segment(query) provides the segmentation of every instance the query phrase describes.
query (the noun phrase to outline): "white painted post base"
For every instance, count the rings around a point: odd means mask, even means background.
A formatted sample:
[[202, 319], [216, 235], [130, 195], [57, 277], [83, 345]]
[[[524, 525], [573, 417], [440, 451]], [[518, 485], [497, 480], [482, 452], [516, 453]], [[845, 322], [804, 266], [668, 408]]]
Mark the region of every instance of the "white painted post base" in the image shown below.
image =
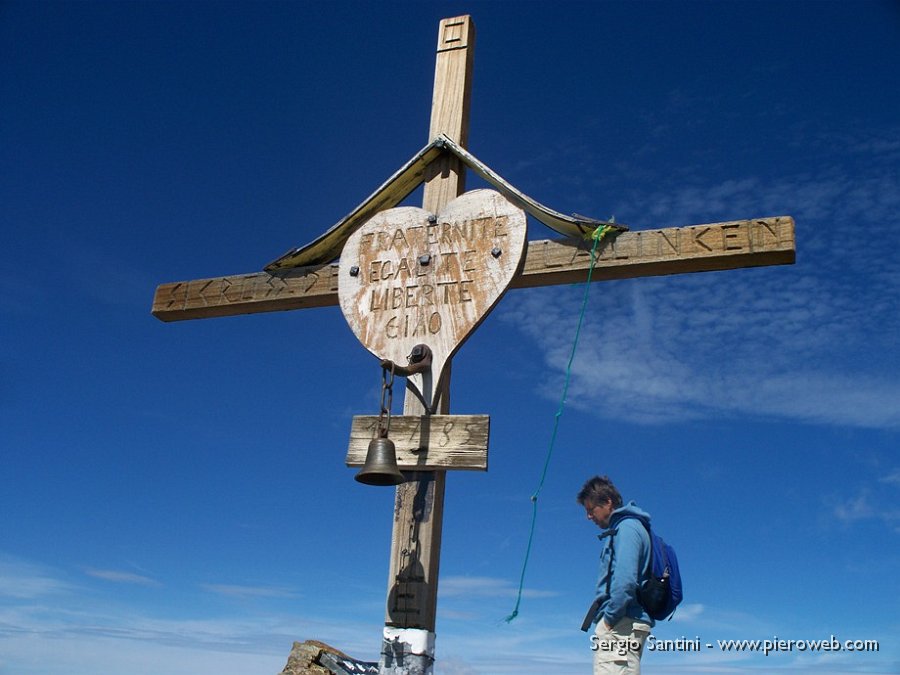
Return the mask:
[[380, 675], [432, 675], [433, 669], [435, 645], [435, 633], [423, 629], [403, 628], [384, 626], [383, 639], [379, 668]]

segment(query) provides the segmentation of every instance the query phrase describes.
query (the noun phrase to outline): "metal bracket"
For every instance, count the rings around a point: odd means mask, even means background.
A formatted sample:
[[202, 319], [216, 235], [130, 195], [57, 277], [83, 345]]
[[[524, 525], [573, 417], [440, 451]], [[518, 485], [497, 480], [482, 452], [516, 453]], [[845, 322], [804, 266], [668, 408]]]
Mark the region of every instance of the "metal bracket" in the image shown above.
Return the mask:
[[425, 410], [426, 415], [432, 415], [436, 413], [438, 398], [429, 406], [417, 385], [408, 378], [412, 375], [421, 374], [431, 371], [433, 357], [431, 349], [425, 344], [416, 344], [408, 357], [408, 366], [399, 365], [388, 359], [382, 359], [380, 366], [386, 370], [392, 369], [394, 373], [407, 378], [406, 387], [420, 402]]

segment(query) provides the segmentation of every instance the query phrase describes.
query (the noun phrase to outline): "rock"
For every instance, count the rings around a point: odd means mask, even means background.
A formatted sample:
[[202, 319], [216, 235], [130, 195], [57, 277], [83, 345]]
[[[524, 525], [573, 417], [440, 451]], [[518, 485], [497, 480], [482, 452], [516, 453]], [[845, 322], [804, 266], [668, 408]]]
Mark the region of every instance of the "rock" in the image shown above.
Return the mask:
[[322, 642], [314, 640], [308, 640], [302, 643], [294, 642], [286, 665], [280, 675], [345, 675], [349, 673], [362, 673], [377, 672], [377, 664], [371, 664], [357, 661], [333, 647]]

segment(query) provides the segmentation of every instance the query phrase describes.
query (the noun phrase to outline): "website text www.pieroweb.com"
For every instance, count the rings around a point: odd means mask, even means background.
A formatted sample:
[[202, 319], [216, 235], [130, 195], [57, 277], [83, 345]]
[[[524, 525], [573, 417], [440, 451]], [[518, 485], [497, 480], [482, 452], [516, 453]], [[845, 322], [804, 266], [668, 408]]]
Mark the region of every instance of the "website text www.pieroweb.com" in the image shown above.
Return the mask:
[[[643, 646], [645, 651], [668, 652], [699, 652], [712, 650], [736, 653], [747, 652], [764, 654], [809, 652], [813, 653], [830, 652], [879, 652], [879, 641], [870, 639], [840, 639], [834, 635], [821, 639], [797, 639], [774, 637], [761, 639], [731, 639], [704, 641], [698, 636], [691, 638], [683, 637], [676, 639], [659, 639], [650, 634]], [[613, 639], [591, 635], [591, 650], [613, 651], [623, 655], [629, 651], [639, 651], [641, 647], [640, 641], [625, 638]]]

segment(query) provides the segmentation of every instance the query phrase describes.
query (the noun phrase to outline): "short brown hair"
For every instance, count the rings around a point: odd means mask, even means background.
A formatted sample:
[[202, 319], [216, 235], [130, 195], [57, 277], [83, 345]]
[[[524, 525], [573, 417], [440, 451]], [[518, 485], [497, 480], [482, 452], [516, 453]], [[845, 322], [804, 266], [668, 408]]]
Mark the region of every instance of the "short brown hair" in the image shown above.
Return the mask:
[[614, 508], [620, 508], [623, 502], [620, 493], [610, 479], [606, 476], [595, 476], [586, 482], [577, 495], [577, 500], [579, 504], [584, 505], [587, 501], [595, 506], [602, 505], [611, 500]]

